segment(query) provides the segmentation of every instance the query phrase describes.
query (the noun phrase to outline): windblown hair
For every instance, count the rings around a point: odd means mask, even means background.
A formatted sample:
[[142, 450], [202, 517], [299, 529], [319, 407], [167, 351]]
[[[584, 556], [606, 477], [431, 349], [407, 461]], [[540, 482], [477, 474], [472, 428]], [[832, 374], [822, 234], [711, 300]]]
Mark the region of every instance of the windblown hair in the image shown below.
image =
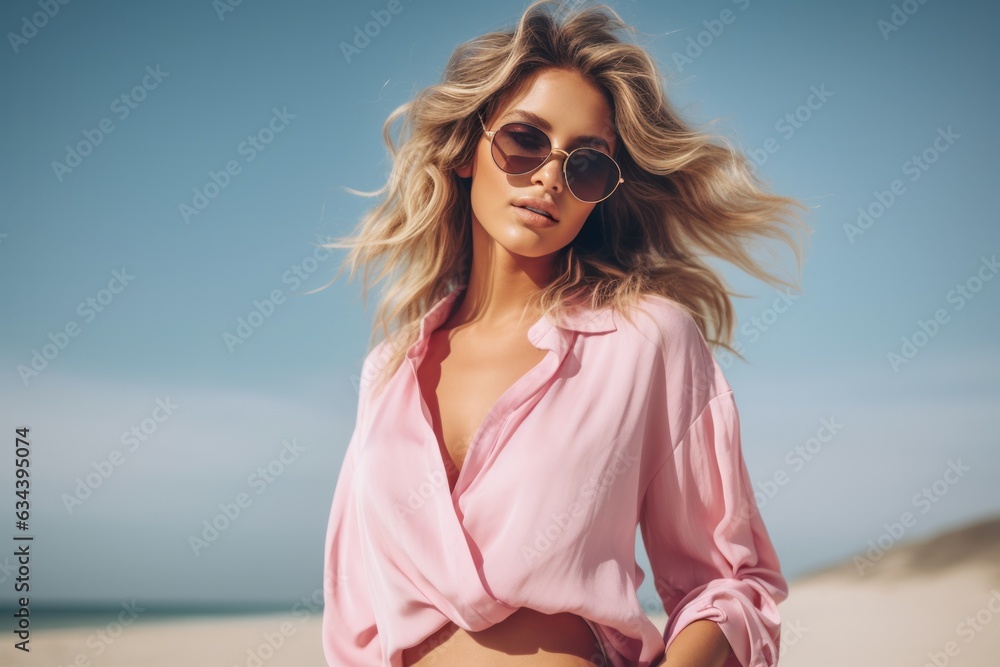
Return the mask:
[[[555, 277], [534, 302], [542, 312], [557, 318], [566, 304], [584, 299], [595, 309], [610, 305], [630, 320], [629, 310], [645, 294], [658, 294], [678, 303], [693, 316], [707, 342], [743, 358], [730, 344], [736, 320], [730, 297], [725, 281], [704, 262], [699, 253], [720, 257], [770, 285], [796, 286], [756, 264], [747, 247], [757, 236], [779, 239], [792, 247], [800, 275], [804, 256], [789, 231], [809, 230], [794, 209], [808, 210], [804, 203], [768, 192], [745, 156], [723, 136], [696, 129], [681, 118], [666, 97], [657, 65], [642, 47], [619, 38], [618, 32], [636, 32], [605, 4], [571, 10], [561, 2], [538, 0], [530, 4], [515, 28], [488, 33], [459, 45], [448, 62], [441, 82], [426, 88], [390, 114], [383, 127], [383, 138], [394, 161], [389, 179], [380, 190], [353, 194], [386, 197], [366, 213], [351, 236], [322, 247], [350, 249], [342, 269], [349, 264], [351, 279], [363, 264], [366, 295], [371, 264], [380, 264], [376, 281], [389, 277], [370, 344], [380, 326], [392, 349], [380, 372], [380, 384], [393, 374], [419, 334], [419, 321], [428, 308], [458, 285], [467, 284], [472, 258], [470, 182], [454, 172], [471, 160], [482, 135], [479, 114], [486, 122], [542, 68], [575, 70], [599, 89], [608, 100], [619, 140], [615, 156], [625, 181], [611, 197], [596, 205], [577, 237], [558, 254]], [[393, 143], [389, 126], [402, 116], [398, 147]], [[396, 333], [389, 332], [390, 320], [400, 323]]]

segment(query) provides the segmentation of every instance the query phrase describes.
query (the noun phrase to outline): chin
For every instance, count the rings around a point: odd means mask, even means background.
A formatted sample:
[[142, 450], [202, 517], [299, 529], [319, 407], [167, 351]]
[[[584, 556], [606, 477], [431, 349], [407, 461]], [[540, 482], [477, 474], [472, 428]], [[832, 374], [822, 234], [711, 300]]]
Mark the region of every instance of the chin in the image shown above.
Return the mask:
[[510, 243], [502, 243], [503, 247], [512, 254], [530, 258], [540, 258], [548, 256], [559, 251], [563, 246], [556, 247], [550, 243], [527, 243], [514, 241]]

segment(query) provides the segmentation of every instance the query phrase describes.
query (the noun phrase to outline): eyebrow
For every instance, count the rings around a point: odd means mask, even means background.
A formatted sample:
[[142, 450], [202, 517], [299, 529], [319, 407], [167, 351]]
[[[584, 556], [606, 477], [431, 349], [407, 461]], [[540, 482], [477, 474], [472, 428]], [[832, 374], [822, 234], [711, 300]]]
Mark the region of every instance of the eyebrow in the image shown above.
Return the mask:
[[[540, 116], [530, 111], [519, 109], [514, 109], [505, 114], [500, 118], [516, 117], [538, 126], [541, 130], [552, 133], [552, 127], [550, 123]], [[570, 142], [570, 146], [575, 146], [584, 143], [597, 143], [604, 147], [609, 154], [611, 149], [608, 143], [604, 138], [594, 135], [581, 135], [573, 138]]]

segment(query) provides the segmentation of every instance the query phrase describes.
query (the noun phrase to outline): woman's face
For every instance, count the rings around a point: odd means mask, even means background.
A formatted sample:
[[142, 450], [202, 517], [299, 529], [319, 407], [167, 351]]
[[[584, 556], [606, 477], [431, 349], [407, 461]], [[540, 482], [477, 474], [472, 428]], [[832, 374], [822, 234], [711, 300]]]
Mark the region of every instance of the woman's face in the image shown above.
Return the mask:
[[[555, 152], [544, 164], [527, 174], [511, 175], [502, 171], [492, 159], [490, 139], [482, 131], [472, 162], [456, 172], [463, 178], [472, 177], [471, 201], [474, 235], [484, 232], [497, 244], [512, 254], [537, 258], [555, 253], [569, 244], [577, 235], [596, 204], [579, 201], [567, 188], [562, 168], [565, 155]], [[569, 152], [580, 146], [590, 146], [612, 155], [617, 146], [609, 105], [599, 90], [575, 72], [561, 69], [545, 69], [534, 73], [521, 93], [513, 98], [491, 118], [483, 119], [488, 130], [495, 131], [508, 122], [521, 121], [536, 125], [548, 135], [553, 147]], [[556, 222], [547, 226], [525, 209], [525, 198], [534, 198], [551, 206]], [[533, 114], [538, 118], [529, 118], [519, 111]]]

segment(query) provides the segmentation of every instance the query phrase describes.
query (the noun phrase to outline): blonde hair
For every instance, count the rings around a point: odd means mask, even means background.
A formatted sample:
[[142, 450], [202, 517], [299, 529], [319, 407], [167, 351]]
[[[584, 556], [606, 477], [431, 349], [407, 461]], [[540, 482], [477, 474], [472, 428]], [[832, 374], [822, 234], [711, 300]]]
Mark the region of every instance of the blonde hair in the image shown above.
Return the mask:
[[[419, 334], [419, 321], [428, 308], [457, 286], [467, 284], [471, 263], [471, 183], [454, 172], [472, 158], [483, 131], [478, 116], [486, 121], [539, 70], [553, 67], [576, 71], [602, 91], [610, 103], [619, 141], [615, 156], [626, 180], [610, 198], [596, 205], [578, 236], [558, 254], [554, 279], [536, 298], [541, 312], [558, 317], [565, 304], [583, 299], [595, 308], [610, 305], [630, 319], [629, 310], [645, 294], [659, 294], [681, 305], [694, 318], [707, 342], [743, 358], [730, 344], [736, 320], [730, 297], [725, 281], [696, 253], [711, 254], [772, 285], [796, 286], [758, 266], [746, 247], [756, 236], [779, 239], [792, 247], [800, 275], [804, 256], [789, 231], [808, 231], [794, 209], [809, 209], [796, 200], [768, 192], [746, 158], [725, 137], [696, 129], [681, 119], [665, 95], [657, 65], [642, 47], [620, 39], [616, 32], [636, 32], [605, 4], [571, 10], [560, 2], [538, 0], [529, 5], [515, 27], [485, 34], [459, 45], [449, 59], [441, 82], [427, 87], [391, 113], [383, 125], [383, 137], [394, 163], [386, 185], [374, 192], [347, 191], [364, 196], [387, 195], [364, 215], [352, 235], [322, 247], [351, 249], [337, 276], [349, 264], [351, 280], [360, 265], [364, 265], [364, 295], [369, 287], [369, 267], [380, 262], [376, 281], [389, 278], [376, 314], [371, 346], [380, 327], [392, 347], [380, 372], [380, 384], [393, 374]], [[402, 116], [398, 147], [392, 142], [390, 125]], [[390, 334], [390, 320], [401, 325]]]

